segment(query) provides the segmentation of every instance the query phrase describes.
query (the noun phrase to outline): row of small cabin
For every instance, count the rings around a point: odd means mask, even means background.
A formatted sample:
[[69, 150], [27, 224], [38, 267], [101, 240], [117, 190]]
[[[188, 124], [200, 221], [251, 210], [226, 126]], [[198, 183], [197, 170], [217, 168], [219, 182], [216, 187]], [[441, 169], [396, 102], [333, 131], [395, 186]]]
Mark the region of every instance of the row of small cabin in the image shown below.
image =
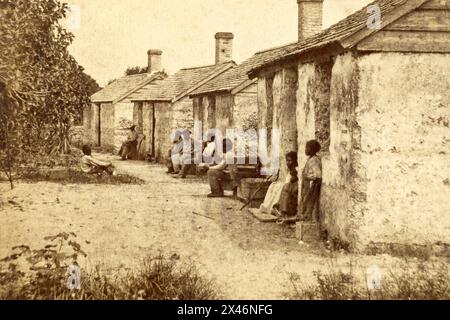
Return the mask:
[[[381, 9], [381, 28], [375, 29], [366, 26], [372, 11], [365, 7], [325, 30], [321, 29], [323, 0], [297, 0], [299, 7], [299, 38], [297, 42], [273, 49], [262, 51], [237, 66], [232, 60], [232, 34], [219, 32], [216, 36], [216, 65], [184, 69], [167, 78], [160, 70], [161, 51], [149, 51], [149, 73], [121, 78], [93, 96], [91, 109], [86, 112], [85, 125], [88, 139], [93, 143], [118, 147], [122, 140], [119, 122], [124, 118], [134, 121], [146, 136], [146, 147], [160, 162], [171, 147], [170, 132], [176, 128], [192, 127], [194, 120], [202, 120], [204, 128], [242, 128], [251, 117], [257, 118], [258, 128], [278, 128], [281, 133], [281, 165], [285, 152], [299, 150], [300, 169], [306, 160], [303, 152], [306, 141], [316, 139], [322, 143], [323, 181], [320, 224], [330, 238], [359, 251], [381, 252], [395, 247], [420, 249], [426, 246], [441, 254], [446, 254], [450, 245], [450, 110], [450, 2], [446, 0], [379, 0], [372, 3]], [[286, 174], [284, 167], [281, 176]]]

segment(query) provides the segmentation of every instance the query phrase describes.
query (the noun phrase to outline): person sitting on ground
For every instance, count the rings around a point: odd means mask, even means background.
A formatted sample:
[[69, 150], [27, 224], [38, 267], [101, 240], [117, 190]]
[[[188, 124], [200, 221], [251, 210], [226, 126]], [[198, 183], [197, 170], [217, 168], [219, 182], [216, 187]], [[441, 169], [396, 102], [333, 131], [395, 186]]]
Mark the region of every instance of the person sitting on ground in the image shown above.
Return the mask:
[[96, 159], [92, 155], [91, 147], [87, 145], [83, 145], [82, 150], [84, 155], [80, 161], [81, 165], [81, 169], [84, 173], [93, 174], [102, 174], [104, 171], [110, 175], [115, 175], [115, 169], [111, 162], [106, 162]]
[[314, 219], [318, 220], [320, 194], [322, 182], [322, 165], [321, 160], [317, 153], [321, 150], [321, 146], [319, 142], [315, 140], [311, 140], [307, 142], [305, 149], [305, 154], [309, 157], [304, 167], [302, 174], [301, 199], [300, 210], [300, 219], [307, 221]]
[[282, 187], [278, 202], [274, 205], [272, 210], [275, 215], [280, 217], [279, 222], [282, 223], [296, 218], [297, 214], [298, 200], [298, 174], [296, 169], [298, 165], [298, 161], [297, 152], [292, 151], [286, 154], [286, 164], [289, 171], [288, 178]]
[[207, 173], [210, 186], [211, 192], [208, 196], [209, 198], [222, 197], [224, 196], [224, 192], [223, 187], [221, 184], [221, 180], [233, 178], [230, 174], [227, 169], [228, 168], [227, 159], [233, 159], [234, 155], [232, 154], [233, 146], [233, 142], [229, 139], [223, 139], [222, 144], [222, 154], [220, 158], [220, 162], [214, 166], [204, 163], [200, 165], [209, 169]]
[[123, 143], [119, 152], [119, 156], [120, 156], [122, 160], [127, 160], [136, 149], [137, 147], [138, 138], [138, 134], [136, 130], [136, 125], [132, 125], [129, 129], [127, 140], [123, 142]]

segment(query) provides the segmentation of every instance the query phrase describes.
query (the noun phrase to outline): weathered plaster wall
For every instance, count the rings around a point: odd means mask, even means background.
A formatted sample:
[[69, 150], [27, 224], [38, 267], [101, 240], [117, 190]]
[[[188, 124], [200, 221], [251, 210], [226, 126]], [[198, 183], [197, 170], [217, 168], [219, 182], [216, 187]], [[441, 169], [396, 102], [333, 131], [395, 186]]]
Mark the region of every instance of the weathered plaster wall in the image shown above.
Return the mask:
[[[361, 164], [361, 153], [360, 149], [361, 131], [360, 125], [356, 120], [356, 112], [358, 105], [358, 85], [359, 77], [356, 58], [350, 52], [336, 58], [332, 71], [330, 94], [330, 130], [331, 134], [329, 154], [322, 157], [323, 173], [323, 180], [321, 198], [321, 225], [329, 231], [329, 236], [349, 245], [356, 249], [361, 243], [359, 238], [359, 228], [362, 219], [366, 212], [365, 206], [367, 197], [365, 171]], [[313, 75], [312, 67], [308, 67], [303, 71]]]
[[[113, 145], [115, 148], [115, 150], [119, 150], [124, 140], [126, 140], [128, 132], [120, 127], [120, 121], [124, 119], [133, 122], [133, 117], [134, 103], [128, 102], [121, 102], [115, 104], [113, 108], [113, 112], [105, 111], [108, 116], [105, 121], [102, 115], [102, 128], [103, 128], [104, 126], [105, 130], [102, 129], [102, 136], [106, 139], [104, 145], [109, 145], [111, 137], [113, 137]], [[112, 113], [113, 120], [112, 122], [110, 117]], [[102, 114], [103, 116], [103, 111], [102, 109]]]
[[[322, 158], [327, 159], [329, 153], [330, 133], [330, 99], [331, 77], [334, 60], [330, 59], [325, 61], [303, 64], [299, 64], [299, 81], [297, 95], [297, 126], [298, 130], [299, 170], [302, 170], [306, 162], [307, 158], [304, 151], [307, 141], [314, 139], [318, 140], [321, 144], [322, 148], [320, 155]], [[301, 202], [301, 190], [299, 190], [299, 205]], [[323, 220], [323, 217], [314, 217], [317, 219]]]
[[[113, 147], [115, 143], [115, 131], [114, 126], [115, 110], [115, 106], [110, 103], [102, 103], [100, 107], [100, 132], [101, 146], [108, 148]], [[96, 125], [98, 128], [98, 123]]]
[[316, 80], [315, 73], [316, 67], [314, 63], [300, 64], [298, 73], [299, 79], [297, 95], [297, 104], [296, 117], [298, 132], [298, 148], [299, 152], [298, 157], [300, 171], [303, 167], [307, 159], [304, 153], [306, 142], [312, 139], [315, 139], [315, 111], [313, 98], [311, 94], [313, 90], [312, 86], [315, 85]]
[[254, 84], [234, 95], [233, 118], [232, 128], [243, 128], [247, 129], [252, 124], [254, 124], [254, 129], [257, 129], [258, 110], [257, 91], [257, 86], [258, 85]]
[[280, 158], [280, 178], [283, 180], [287, 173], [287, 169], [285, 163], [285, 154], [290, 151], [297, 151], [297, 137], [296, 114], [296, 96], [298, 85], [298, 72], [297, 68], [287, 68], [280, 71], [275, 74], [272, 87], [273, 103], [273, 123], [272, 128], [280, 130]]
[[153, 112], [154, 104], [150, 102], [143, 102], [142, 109], [142, 120], [143, 118], [142, 126], [142, 131], [145, 136], [146, 137], [144, 142], [145, 150], [148, 152], [153, 153], [152, 147], [153, 139], [154, 139], [153, 134]]
[[[257, 87], [257, 99], [258, 125], [258, 129], [266, 128], [268, 123], [268, 113], [267, 96], [268, 94], [266, 89], [266, 85], [267, 79], [264, 77], [260, 77], [258, 78]], [[270, 125], [272, 125], [272, 121], [270, 121]]]
[[94, 137], [95, 133], [93, 127], [93, 121], [95, 104], [90, 103], [84, 110], [83, 115], [83, 142], [91, 144], [94, 144]]
[[[174, 103], [164, 102], [144, 102], [142, 105], [142, 113], [138, 104], [132, 108], [131, 112], [132, 118], [136, 124], [140, 124], [142, 119], [142, 132], [145, 136], [145, 150], [152, 153], [158, 163], [163, 163], [173, 145], [172, 140], [172, 134], [175, 129], [193, 129], [194, 113], [193, 100], [187, 97]], [[129, 110], [125, 111], [120, 116], [129, 116]], [[152, 144], [154, 140], [155, 150], [152, 150]]]
[[216, 95], [215, 123], [216, 127], [215, 128], [221, 131], [224, 138], [226, 135], [226, 130], [232, 128], [233, 120], [234, 122], [233, 116], [233, 112], [234, 98], [231, 94], [227, 93], [225, 94], [220, 94]]
[[365, 167], [367, 172], [367, 207], [364, 215], [359, 222], [359, 237], [362, 243], [373, 242], [411, 244], [423, 244], [441, 242], [450, 243], [450, 130], [449, 126], [450, 110], [450, 54], [429, 54], [375, 53], [360, 57], [358, 64], [360, 70], [358, 123], [361, 128], [361, 165]]
[[139, 102], [138, 103], [134, 103], [133, 108], [133, 125], [134, 123], [137, 127], [136, 130], [139, 134], [143, 134], [143, 103]]
[[167, 156], [169, 151], [172, 147], [172, 142], [170, 141], [170, 137], [172, 129], [170, 125], [172, 119], [171, 104], [167, 102], [162, 102], [158, 103], [154, 103], [155, 109], [155, 147], [155, 155], [156, 161], [162, 163]]
[[173, 114], [171, 126], [172, 130], [179, 129], [188, 129], [193, 130], [193, 121], [194, 117], [193, 110], [193, 101], [190, 97], [186, 97], [178, 101], [173, 104], [172, 109]]

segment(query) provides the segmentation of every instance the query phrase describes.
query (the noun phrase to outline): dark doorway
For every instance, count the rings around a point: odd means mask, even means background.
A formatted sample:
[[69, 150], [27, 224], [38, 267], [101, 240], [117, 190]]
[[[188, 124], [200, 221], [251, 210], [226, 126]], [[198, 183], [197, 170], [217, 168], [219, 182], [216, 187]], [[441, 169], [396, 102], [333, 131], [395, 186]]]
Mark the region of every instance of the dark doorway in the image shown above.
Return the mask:
[[96, 108], [95, 113], [97, 116], [96, 126], [97, 138], [97, 142], [96, 140], [97, 146], [101, 146], [101, 104], [96, 104]]
[[153, 103], [151, 106], [151, 116], [150, 114], [151, 120], [150, 118], [151, 124], [151, 152], [152, 156], [156, 157], [155, 141], [156, 123], [155, 109], [155, 105]]

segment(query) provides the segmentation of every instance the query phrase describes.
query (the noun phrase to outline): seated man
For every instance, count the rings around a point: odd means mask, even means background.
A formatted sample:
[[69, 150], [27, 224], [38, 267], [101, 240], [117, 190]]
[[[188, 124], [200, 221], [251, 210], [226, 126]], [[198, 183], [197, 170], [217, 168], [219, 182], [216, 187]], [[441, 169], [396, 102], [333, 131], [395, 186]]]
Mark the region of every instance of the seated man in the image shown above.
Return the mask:
[[209, 169], [207, 173], [211, 190], [211, 193], [207, 195], [209, 198], [222, 197], [224, 196], [224, 192], [223, 187], [221, 184], [221, 180], [230, 179], [230, 174], [227, 170], [228, 166], [227, 162], [227, 158], [234, 159], [234, 155], [231, 154], [233, 147], [232, 141], [229, 139], [223, 139], [222, 144], [223, 144], [222, 149], [223, 153], [222, 153], [220, 162], [216, 166], [211, 166], [207, 164], [200, 165]]
[[199, 174], [203, 174], [207, 173], [208, 169], [208, 168], [205, 164], [212, 165], [214, 162], [215, 150], [216, 146], [215, 141], [215, 136], [213, 135], [211, 136], [210, 136], [208, 140], [203, 143], [203, 153], [202, 153], [204, 164], [202, 164], [198, 166], [197, 171]]
[[168, 169], [167, 173], [170, 174], [178, 174], [180, 170], [181, 157], [181, 153], [183, 146], [184, 142], [181, 136], [177, 139], [175, 139], [171, 142], [173, 142], [173, 147], [168, 151], [168, 155], [166, 159], [166, 165]]
[[136, 125], [132, 125], [129, 129], [130, 130], [127, 137], [127, 140], [123, 142], [123, 143], [119, 152], [119, 157], [120, 155], [122, 160], [127, 160], [130, 155], [136, 150], [137, 146], [138, 138], [138, 134], [136, 130]]
[[105, 162], [94, 158], [91, 153], [91, 148], [87, 145], [83, 145], [82, 149], [84, 156], [80, 159], [81, 165], [81, 170], [86, 173], [91, 174], [102, 174], [104, 171], [110, 175], [115, 175], [115, 169], [113, 165], [109, 162]]

